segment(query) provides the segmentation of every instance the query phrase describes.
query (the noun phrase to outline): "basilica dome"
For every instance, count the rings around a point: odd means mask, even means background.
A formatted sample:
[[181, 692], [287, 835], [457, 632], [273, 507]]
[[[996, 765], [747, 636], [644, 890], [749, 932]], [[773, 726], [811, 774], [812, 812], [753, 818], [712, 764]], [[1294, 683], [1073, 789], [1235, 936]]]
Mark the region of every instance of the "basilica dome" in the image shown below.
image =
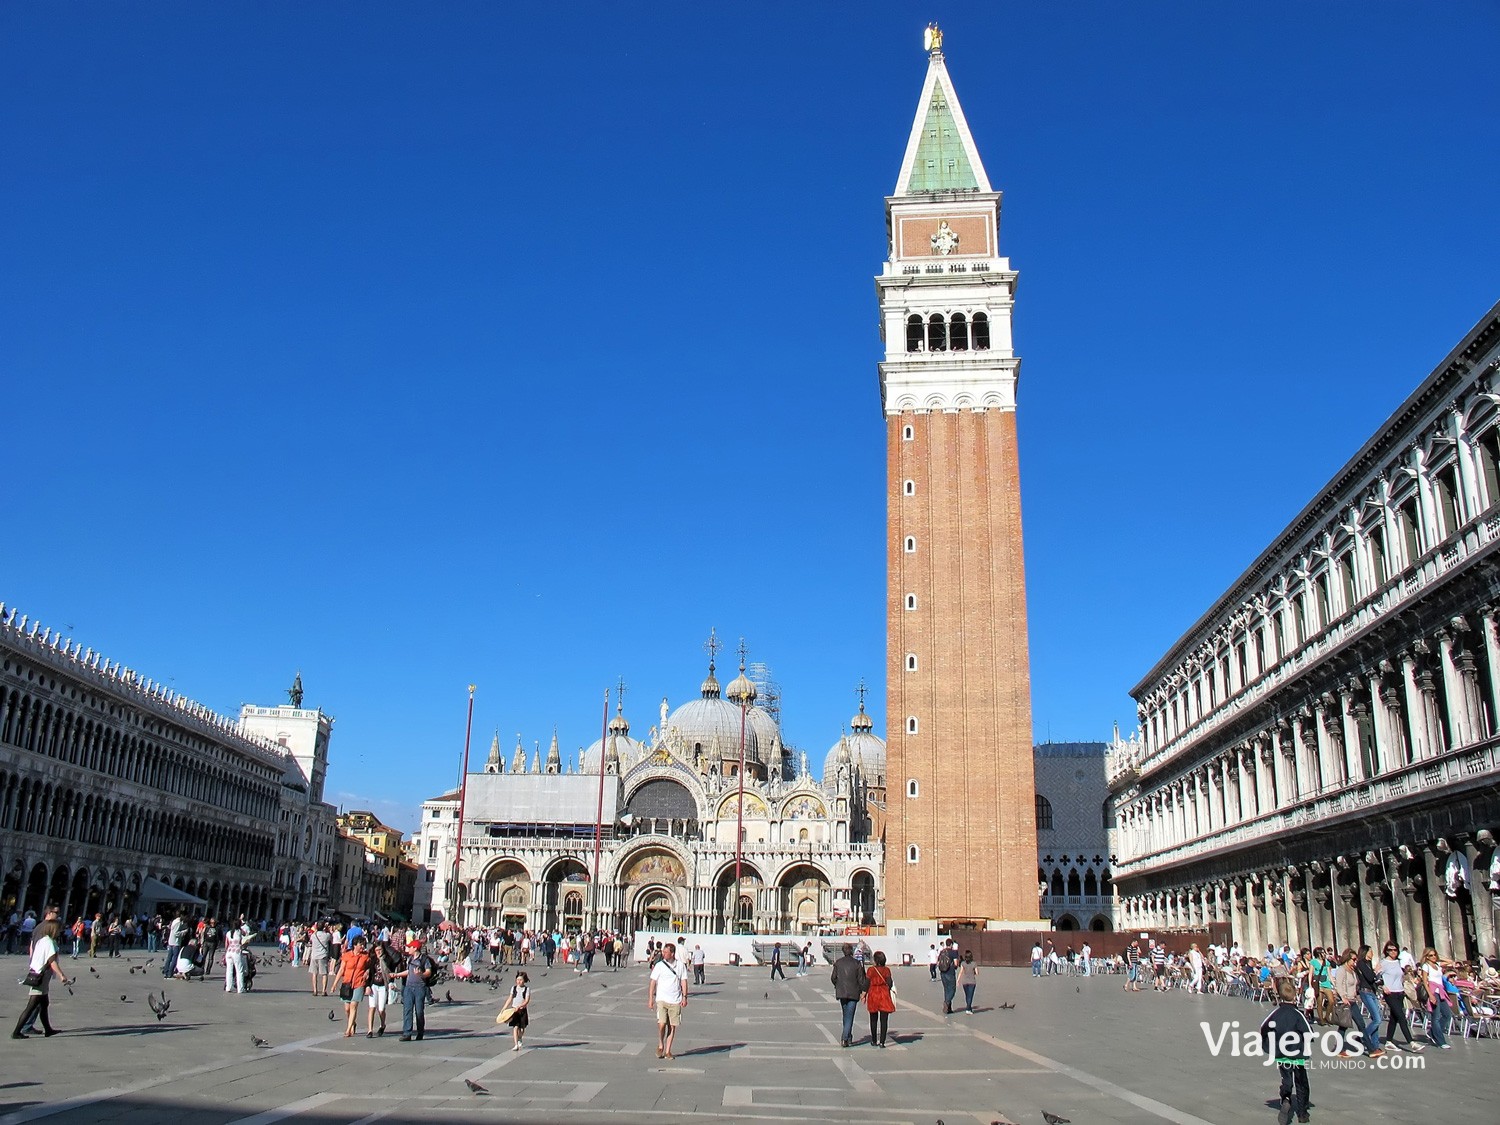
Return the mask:
[[823, 785], [830, 788], [836, 785], [839, 765], [847, 765], [858, 774], [859, 780], [867, 786], [883, 788], [885, 784], [886, 760], [886, 744], [873, 730], [873, 722], [865, 711], [862, 699], [858, 714], [850, 720], [850, 733], [843, 735], [829, 751], [825, 760]]
[[614, 772], [623, 774], [645, 756], [649, 749], [645, 744], [629, 736], [630, 726], [619, 707], [608, 725], [608, 734], [606, 740], [596, 740], [581, 753], [580, 773], [597, 774], [599, 767], [599, 757], [601, 746], [608, 747], [609, 755], [618, 759], [614, 766]]
[[[721, 773], [729, 774], [731, 765], [737, 767], [740, 753], [742, 722], [741, 708], [721, 697], [721, 690], [711, 662], [708, 677], [703, 683], [700, 698], [678, 707], [667, 719], [667, 731], [677, 750], [690, 762], [695, 762], [700, 752], [708, 765], [719, 764]], [[756, 720], [752, 718], [754, 707], [746, 708], [743, 722], [745, 758], [748, 772], [763, 772], [762, 746]]]

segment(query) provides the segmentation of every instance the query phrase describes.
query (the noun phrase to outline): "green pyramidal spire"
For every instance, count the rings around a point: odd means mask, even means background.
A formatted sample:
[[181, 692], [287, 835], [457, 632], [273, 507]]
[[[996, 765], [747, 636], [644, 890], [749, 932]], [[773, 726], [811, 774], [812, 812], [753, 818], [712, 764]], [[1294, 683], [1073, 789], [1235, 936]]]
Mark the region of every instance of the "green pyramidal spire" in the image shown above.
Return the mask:
[[929, 50], [929, 68], [898, 181], [895, 195], [912, 195], [933, 192], [966, 191], [991, 191], [990, 186], [945, 65], [939, 37], [938, 44]]

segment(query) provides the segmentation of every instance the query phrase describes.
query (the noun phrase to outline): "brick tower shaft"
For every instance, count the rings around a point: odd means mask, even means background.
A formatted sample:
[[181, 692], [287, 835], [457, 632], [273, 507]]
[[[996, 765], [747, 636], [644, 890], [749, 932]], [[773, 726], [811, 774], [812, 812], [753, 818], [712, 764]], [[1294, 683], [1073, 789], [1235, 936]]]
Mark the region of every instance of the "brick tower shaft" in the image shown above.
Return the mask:
[[886, 355], [880, 370], [888, 443], [888, 783], [884, 912], [890, 927], [937, 921], [998, 928], [1037, 923], [1035, 802], [1023, 548], [1015, 406], [1019, 365], [1011, 346], [1011, 321], [1017, 275], [997, 250], [1001, 194], [992, 190], [945, 68], [940, 35], [930, 33], [929, 69], [894, 196], [886, 199], [891, 256], [877, 282]]

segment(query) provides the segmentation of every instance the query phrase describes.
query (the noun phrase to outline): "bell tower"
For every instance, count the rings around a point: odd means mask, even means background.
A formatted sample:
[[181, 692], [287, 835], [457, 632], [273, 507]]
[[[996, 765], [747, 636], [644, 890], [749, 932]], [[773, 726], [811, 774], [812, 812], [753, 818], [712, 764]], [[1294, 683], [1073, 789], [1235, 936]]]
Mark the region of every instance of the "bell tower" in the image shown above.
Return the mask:
[[876, 282], [885, 350], [879, 373], [887, 431], [888, 564], [886, 914], [888, 927], [948, 921], [985, 928], [1036, 927], [1039, 918], [1029, 668], [1016, 423], [1018, 360], [1013, 352], [1011, 325], [1017, 275], [997, 246], [1002, 194], [992, 189], [947, 70], [938, 28], [927, 28], [928, 71], [893, 196], [886, 199], [889, 258]]

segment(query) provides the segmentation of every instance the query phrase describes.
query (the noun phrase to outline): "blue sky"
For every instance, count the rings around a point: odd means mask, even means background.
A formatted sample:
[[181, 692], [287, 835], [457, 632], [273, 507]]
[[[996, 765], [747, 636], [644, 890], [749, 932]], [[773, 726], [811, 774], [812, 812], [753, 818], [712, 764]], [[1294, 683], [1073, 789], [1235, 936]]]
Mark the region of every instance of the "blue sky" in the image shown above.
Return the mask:
[[783, 688], [786, 735], [819, 761], [855, 708], [861, 677], [883, 724], [883, 450], [874, 277], [884, 257], [883, 195], [892, 189], [925, 71], [922, 25], [943, 23], [948, 64], [991, 179], [1005, 194], [1001, 245], [1020, 272], [1016, 321], [1036, 737], [1094, 740], [1135, 722], [1127, 690], [1500, 296], [1492, 65], [1500, 15], [1495, 3], [1038, 4], [503, 5], [499, 3], [13, 3], [0, 8], [0, 376], [8, 435], [0, 599], [218, 710], [277, 702], [300, 667], [311, 704], [337, 716], [329, 795], [411, 827], [418, 801], [456, 778], [468, 684], [476, 682], [475, 751], [558, 736], [565, 753], [597, 737], [602, 691], [623, 675], [636, 734], [698, 691], [709, 627], [771, 665]]

